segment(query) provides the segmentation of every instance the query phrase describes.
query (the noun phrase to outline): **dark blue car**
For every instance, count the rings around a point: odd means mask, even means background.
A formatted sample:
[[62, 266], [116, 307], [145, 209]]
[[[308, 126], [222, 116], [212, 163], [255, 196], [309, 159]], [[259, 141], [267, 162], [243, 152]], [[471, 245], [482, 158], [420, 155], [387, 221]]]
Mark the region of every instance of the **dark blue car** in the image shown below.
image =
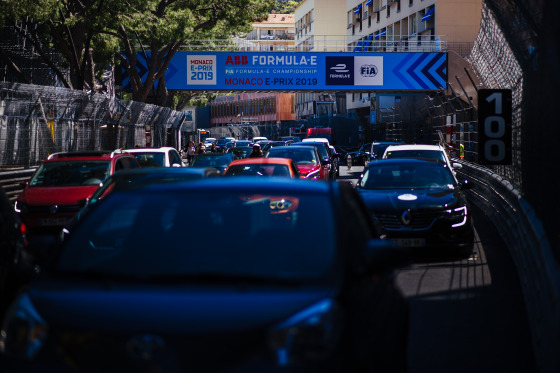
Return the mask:
[[466, 257], [472, 253], [474, 242], [474, 229], [469, 205], [463, 191], [473, 185], [466, 183], [458, 183], [446, 164], [412, 159], [384, 159], [368, 164], [356, 187], [367, 206], [373, 218], [379, 222], [386, 231], [388, 237], [400, 246], [411, 247], [420, 252], [430, 249], [441, 249], [452, 255]]
[[191, 372], [368, 371], [406, 371], [407, 303], [393, 282], [392, 268], [410, 259], [382, 239], [358, 194], [348, 183], [316, 183], [299, 180], [240, 178], [208, 178], [197, 181], [147, 185], [137, 189], [114, 191], [88, 209], [68, 234], [54, 246], [50, 262], [19, 296], [4, 321], [0, 347], [13, 366], [4, 366], [9, 371], [135, 372], [146, 371]]

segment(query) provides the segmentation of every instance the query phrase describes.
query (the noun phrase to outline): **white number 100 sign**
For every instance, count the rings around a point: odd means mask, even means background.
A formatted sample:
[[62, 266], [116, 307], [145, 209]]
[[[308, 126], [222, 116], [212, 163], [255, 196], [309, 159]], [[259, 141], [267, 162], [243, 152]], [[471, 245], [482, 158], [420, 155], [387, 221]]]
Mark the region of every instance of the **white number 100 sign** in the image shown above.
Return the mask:
[[486, 104], [483, 111], [482, 116], [479, 120], [483, 120], [482, 125], [482, 134], [483, 146], [481, 150], [483, 154], [481, 159], [482, 163], [493, 164], [500, 164], [507, 163], [510, 148], [508, 141], [510, 142], [509, 129], [507, 115], [511, 116], [511, 110], [503, 105], [511, 104], [509, 97], [504, 101], [504, 92], [497, 91], [490, 94], [485, 98]]

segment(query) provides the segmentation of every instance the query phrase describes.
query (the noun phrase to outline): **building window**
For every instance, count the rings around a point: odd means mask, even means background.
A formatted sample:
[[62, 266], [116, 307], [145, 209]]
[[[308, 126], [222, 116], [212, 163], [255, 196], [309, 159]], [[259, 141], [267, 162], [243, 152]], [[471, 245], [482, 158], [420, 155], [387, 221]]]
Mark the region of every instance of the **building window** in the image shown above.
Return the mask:
[[413, 5], [413, 0], [409, 0], [409, 7]]
[[410, 35], [412, 35], [416, 34], [417, 30], [416, 14], [412, 14], [410, 18]]
[[387, 7], [387, 16], [385, 17], [389, 18], [390, 17], [390, 13], [391, 7], [389, 4]]

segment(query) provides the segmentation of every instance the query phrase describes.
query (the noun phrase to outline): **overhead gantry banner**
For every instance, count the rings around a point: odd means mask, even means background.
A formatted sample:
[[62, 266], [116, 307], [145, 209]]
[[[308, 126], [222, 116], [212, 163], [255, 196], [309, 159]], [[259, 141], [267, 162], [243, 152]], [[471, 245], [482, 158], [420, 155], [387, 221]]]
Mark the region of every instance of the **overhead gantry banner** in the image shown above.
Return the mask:
[[[173, 90], [240, 91], [353, 91], [377, 90], [375, 91], [411, 90], [422, 91], [446, 88], [447, 80], [447, 54], [443, 52], [423, 52], [405, 53], [401, 52], [377, 53], [361, 52], [355, 53], [309, 52], [176, 52], [165, 75], [167, 88]], [[145, 64], [144, 54], [138, 54], [139, 64]], [[124, 90], [130, 83], [125, 75], [122, 83]], [[147, 66], [138, 66], [139, 71], [147, 71]]]

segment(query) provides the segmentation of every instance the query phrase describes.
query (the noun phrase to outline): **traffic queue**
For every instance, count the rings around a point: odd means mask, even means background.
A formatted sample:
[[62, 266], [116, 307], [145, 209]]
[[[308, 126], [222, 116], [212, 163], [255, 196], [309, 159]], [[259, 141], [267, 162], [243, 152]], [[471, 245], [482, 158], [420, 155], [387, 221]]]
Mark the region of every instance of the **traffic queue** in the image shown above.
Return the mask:
[[12, 206], [2, 203], [5, 227], [16, 228], [2, 264], [1, 303], [0, 361], [8, 371], [171, 371], [224, 372], [334, 371], [406, 371], [409, 307], [394, 279], [393, 272], [414, 262], [416, 254], [435, 249], [465, 259], [473, 250], [474, 232], [470, 208], [464, 193], [472, 185], [457, 178], [457, 168], [442, 148], [399, 144], [389, 146], [383, 156], [369, 159], [354, 185], [341, 177], [340, 165], [348, 158], [322, 138], [270, 141], [264, 138], [242, 145], [231, 139], [190, 145], [180, 152], [172, 148], [138, 148], [109, 151], [56, 153], [42, 162]]

